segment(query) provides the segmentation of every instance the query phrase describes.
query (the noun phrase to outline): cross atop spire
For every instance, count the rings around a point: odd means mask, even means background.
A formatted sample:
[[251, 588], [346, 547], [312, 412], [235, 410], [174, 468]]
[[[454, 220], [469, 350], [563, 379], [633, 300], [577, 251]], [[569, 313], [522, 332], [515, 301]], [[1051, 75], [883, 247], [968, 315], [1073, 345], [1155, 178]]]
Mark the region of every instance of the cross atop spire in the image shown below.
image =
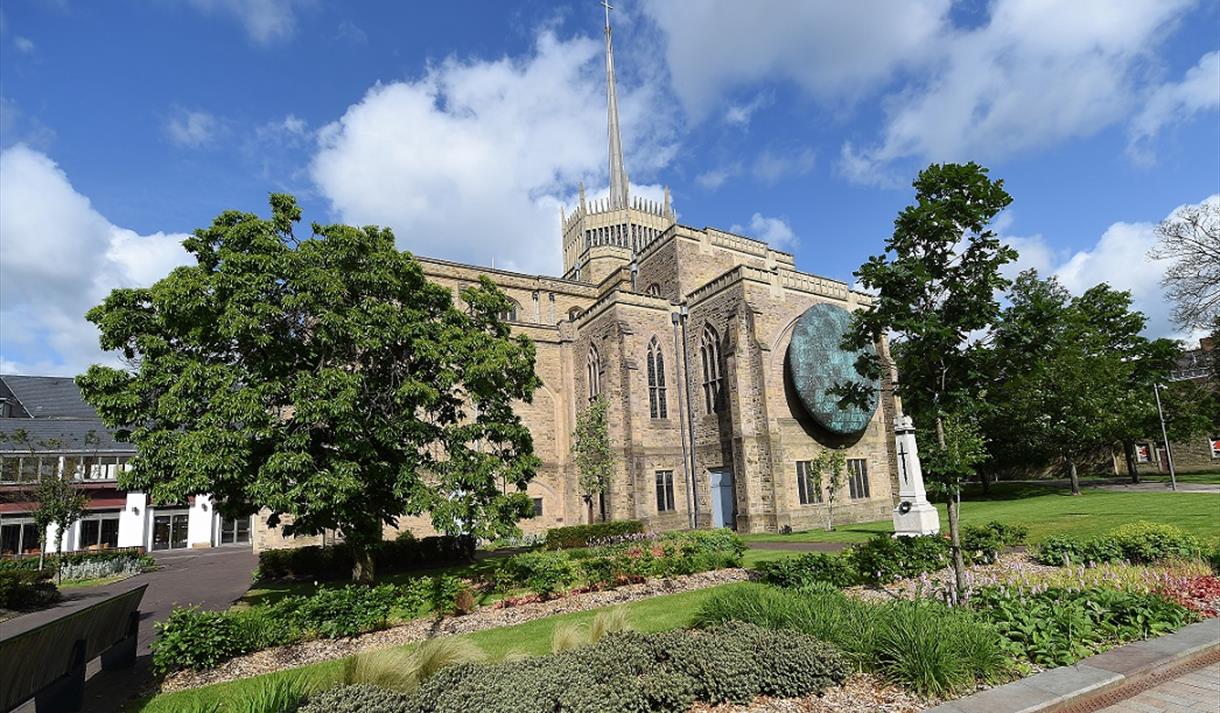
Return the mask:
[[613, 8], [607, 0], [601, 0], [605, 11], [605, 29], [608, 115], [610, 208], [626, 208], [628, 204], [628, 180], [624, 162], [620, 134], [617, 104], [615, 72], [614, 68], [610, 20], [610, 12]]

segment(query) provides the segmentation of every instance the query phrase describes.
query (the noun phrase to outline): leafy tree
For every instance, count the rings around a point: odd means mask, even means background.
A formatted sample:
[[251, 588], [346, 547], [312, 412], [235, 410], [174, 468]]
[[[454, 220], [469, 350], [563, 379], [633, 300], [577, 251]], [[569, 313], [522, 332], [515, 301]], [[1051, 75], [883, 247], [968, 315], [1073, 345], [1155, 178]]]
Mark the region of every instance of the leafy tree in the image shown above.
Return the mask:
[[[970, 346], [972, 334], [989, 327], [1000, 309], [994, 294], [1008, 285], [999, 268], [1017, 257], [1015, 251], [1001, 244], [995, 233], [988, 228], [994, 217], [1012, 201], [1001, 180], [990, 180], [984, 167], [972, 163], [931, 165], [915, 179], [916, 201], [897, 216], [893, 235], [885, 242], [886, 253], [869, 259], [855, 274], [866, 289], [877, 291], [871, 308], [857, 311], [853, 331], [844, 346], [857, 349], [891, 338], [899, 375], [897, 392], [917, 423], [933, 426], [937, 448], [948, 450], [944, 424], [945, 415], [964, 410], [977, 396], [980, 354]], [[964, 590], [964, 569], [959, 538], [960, 473], [928, 469], [929, 480], [937, 480], [948, 502], [950, 537], [957, 590]], [[889, 365], [882, 363], [884, 349], [858, 359], [857, 370], [876, 380]]]
[[1004, 311], [991, 337], [995, 361], [1001, 365], [989, 392], [998, 422], [1007, 425], [1002, 436], [1015, 446], [1045, 459], [1060, 457], [1068, 468], [1074, 494], [1080, 494], [1078, 468], [1081, 459], [1131, 436], [1133, 422], [1143, 429], [1149, 415], [1141, 390], [1151, 391], [1151, 382], [1164, 378], [1166, 342], [1151, 342], [1140, 335], [1146, 322], [1143, 314], [1131, 310], [1130, 294], [1101, 283], [1075, 298], [1052, 277], [1042, 281], [1034, 270], [1019, 275], [1009, 295], [1012, 305]]
[[[33, 513], [33, 519], [43, 539], [43, 545], [40, 549], [39, 569], [42, 569], [44, 555], [46, 548], [46, 533], [49, 526], [55, 526], [58, 538], [58, 551], [62, 553], [65, 549], [65, 536], [74, 523], [84, 515], [88, 500], [85, 494], [74, 486], [69, 476], [53, 473], [42, 473], [35, 488], [35, 498], [38, 504]], [[62, 575], [62, 565], [57, 573]]]
[[129, 470], [119, 476], [122, 487], [148, 491], [155, 502], [184, 502], [192, 494], [211, 493], [228, 509], [269, 510], [268, 525], [282, 525], [288, 535], [340, 530], [355, 552], [354, 580], [373, 579], [372, 549], [381, 542], [383, 525], [395, 526], [400, 516], [427, 513], [440, 532], [492, 539], [517, 532], [516, 521], [533, 510], [525, 490], [537, 467], [530, 434], [512, 410], [514, 400], [529, 401], [540, 382], [534, 372], [534, 347], [526, 336], [512, 336], [500, 316], [511, 303], [487, 278], [459, 291], [464, 308], [456, 306], [450, 290], [427, 281], [417, 260], [397, 250], [389, 229], [314, 224], [308, 239], [293, 234], [301, 212], [291, 195], [271, 195], [271, 219], [229, 210], [183, 242], [196, 264], [178, 268], [150, 288], [115, 290], [86, 316], [100, 328], [102, 348], [120, 351], [129, 368], [94, 366], [77, 379], [83, 395], [115, 434], [139, 447]]
[[846, 457], [842, 451], [828, 449], [820, 452], [813, 464], [816, 473], [826, 473], [828, 477], [827, 486], [827, 520], [825, 530], [833, 531], [833, 521], [834, 505], [842, 485], [846, 462]]
[[1162, 280], [1166, 295], [1174, 305], [1173, 318], [1182, 327], [1203, 329], [1212, 326], [1215, 320], [1220, 319], [1220, 200], [1210, 199], [1199, 205], [1183, 207], [1156, 227], [1159, 241], [1149, 254], [1152, 258], [1170, 261]]
[[586, 504], [589, 522], [593, 523], [593, 501], [595, 496], [601, 496], [606, 493], [613, 473], [614, 459], [609, 437], [607, 414], [607, 403], [603, 395], [598, 395], [578, 414], [572, 444], [573, 460], [578, 472], [578, 489]]

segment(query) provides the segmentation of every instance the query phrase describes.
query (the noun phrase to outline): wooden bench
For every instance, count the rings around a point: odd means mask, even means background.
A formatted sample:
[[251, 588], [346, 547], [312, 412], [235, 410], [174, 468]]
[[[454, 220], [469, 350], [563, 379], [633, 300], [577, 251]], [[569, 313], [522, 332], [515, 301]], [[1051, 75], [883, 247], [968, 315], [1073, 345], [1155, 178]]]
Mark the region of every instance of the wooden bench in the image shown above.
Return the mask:
[[7, 713], [33, 697], [38, 711], [78, 711], [82, 708], [86, 663], [100, 656], [103, 671], [128, 667], [135, 663], [139, 625], [139, 604], [147, 588], [144, 584], [91, 605], [67, 611], [64, 615], [34, 628], [0, 640], [0, 709]]

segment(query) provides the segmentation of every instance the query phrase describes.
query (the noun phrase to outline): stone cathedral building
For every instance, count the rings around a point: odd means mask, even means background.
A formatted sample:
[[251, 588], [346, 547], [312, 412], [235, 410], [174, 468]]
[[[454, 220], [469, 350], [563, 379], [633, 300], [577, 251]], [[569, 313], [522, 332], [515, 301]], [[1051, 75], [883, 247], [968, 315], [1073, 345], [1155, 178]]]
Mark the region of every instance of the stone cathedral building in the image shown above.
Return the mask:
[[[851, 358], [835, 349], [849, 312], [869, 303], [869, 297], [836, 280], [797, 271], [793, 256], [752, 238], [709, 227], [697, 228], [677, 223], [667, 189], [661, 204], [630, 195], [619, 132], [609, 17], [605, 27], [610, 191], [607, 199], [587, 200], [582, 186], [578, 205], [560, 220], [564, 275], [532, 275], [417, 256], [430, 279], [455, 290], [487, 274], [515, 303], [508, 317], [514, 331], [528, 335], [537, 347], [536, 370], [544, 385], [518, 411], [531, 431], [542, 466], [529, 487], [537, 516], [521, 524], [526, 533], [588, 521], [571, 452], [571, 436], [578, 412], [596, 395], [607, 398], [611, 442], [618, 457], [608, 491], [594, 507], [595, 519], [639, 519], [650, 529], [729, 526], [747, 532], [818, 527], [826, 524], [827, 478], [814, 471], [813, 460], [826, 448], [843, 449], [847, 469], [834, 506], [835, 522], [887, 519], [898, 494], [892, 426], [896, 405], [887, 384], [876, 384], [875, 409], [841, 414], [812, 386], [822, 374], [849, 374]], [[256, 521], [255, 548], [306, 544], [312, 537], [285, 541]], [[815, 348], [789, 354], [795, 333]], [[430, 529], [422, 517], [401, 524], [422, 534]]]

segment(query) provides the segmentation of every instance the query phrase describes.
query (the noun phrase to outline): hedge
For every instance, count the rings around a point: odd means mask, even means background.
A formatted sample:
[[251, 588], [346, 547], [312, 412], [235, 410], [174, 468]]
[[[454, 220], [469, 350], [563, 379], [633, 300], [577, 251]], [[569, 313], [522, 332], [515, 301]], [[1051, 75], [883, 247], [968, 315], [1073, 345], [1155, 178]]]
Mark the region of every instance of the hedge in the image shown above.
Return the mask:
[[56, 601], [59, 597], [58, 590], [50, 580], [54, 570], [46, 570], [42, 572], [16, 569], [0, 570], [0, 609], [15, 610], [43, 607]]
[[643, 524], [637, 520], [617, 520], [613, 521], [584, 525], [570, 526], [549, 529], [546, 534], [545, 545], [547, 549], [561, 549], [585, 547], [593, 541], [609, 538], [617, 538], [630, 535], [642, 534], [644, 530]]
[[[142, 548], [131, 547], [94, 550], [85, 550], [60, 553], [49, 553], [44, 556], [43, 568], [54, 570], [59, 562], [68, 565], [78, 565], [94, 562], [107, 562], [121, 560], [130, 560], [137, 561], [145, 568], [153, 566], [155, 562], [152, 558], [144, 553]], [[38, 556], [22, 556], [24, 557], [0, 560], [0, 570], [38, 570], [39, 560]]]
[[[290, 578], [327, 579], [350, 576], [353, 565], [353, 556], [350, 546], [345, 543], [338, 543], [333, 545], [267, 550], [260, 552], [256, 580], [273, 580]], [[475, 543], [474, 539], [466, 536], [434, 536], [416, 540], [408, 538], [382, 542], [374, 550], [375, 567], [381, 571], [397, 571], [438, 566], [473, 559]]]

